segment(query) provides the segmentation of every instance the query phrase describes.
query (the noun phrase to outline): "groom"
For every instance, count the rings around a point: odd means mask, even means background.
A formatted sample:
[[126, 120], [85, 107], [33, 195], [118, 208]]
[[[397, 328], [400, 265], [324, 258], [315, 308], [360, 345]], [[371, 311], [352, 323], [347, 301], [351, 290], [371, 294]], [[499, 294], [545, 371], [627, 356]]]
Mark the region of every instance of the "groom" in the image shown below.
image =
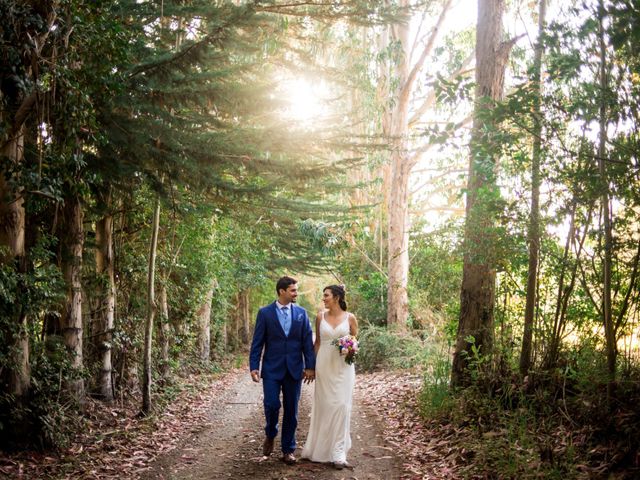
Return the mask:
[[[282, 424], [281, 444], [283, 455], [282, 460], [289, 465], [296, 463], [294, 452], [296, 448], [295, 432], [297, 425], [298, 404], [300, 396], [302, 379], [307, 383], [315, 380], [315, 359], [311, 326], [305, 309], [295, 305], [298, 294], [297, 280], [286, 276], [279, 279], [276, 285], [277, 301], [260, 309], [257, 316], [250, 354], [250, 373], [254, 382], [260, 382], [260, 375], [263, 379], [264, 407], [266, 422], [265, 431], [266, 435], [263, 445], [263, 456], [269, 456], [273, 450], [274, 439], [277, 435], [281, 393], [284, 412]], [[260, 363], [262, 355], [262, 368], [260, 373]]]

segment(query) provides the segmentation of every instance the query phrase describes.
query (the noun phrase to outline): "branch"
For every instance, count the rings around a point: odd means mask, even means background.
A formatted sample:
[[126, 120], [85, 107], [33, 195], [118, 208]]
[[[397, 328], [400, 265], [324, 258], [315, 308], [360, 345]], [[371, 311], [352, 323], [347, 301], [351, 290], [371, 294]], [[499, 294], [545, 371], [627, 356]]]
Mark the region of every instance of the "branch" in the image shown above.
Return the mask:
[[616, 333], [622, 324], [622, 321], [627, 311], [629, 306], [631, 295], [635, 290], [634, 286], [638, 277], [638, 270], [640, 258], [640, 243], [639, 241], [637, 250], [633, 260], [633, 270], [629, 282], [629, 286], [624, 299], [615, 323], [615, 327]]
[[0, 148], [0, 151], [4, 151], [9, 144], [15, 140], [16, 136], [20, 136], [18, 135], [28, 116], [33, 111], [33, 107], [37, 100], [38, 96], [37, 90], [34, 89], [21, 103], [13, 119], [11, 132], [7, 139]]
[[441, 12], [437, 22], [432, 31], [429, 39], [418, 61], [410, 73], [402, 89], [399, 102], [402, 103], [403, 99], [408, 98], [412, 88], [412, 86], [418, 74], [422, 68], [427, 57], [431, 53], [439, 32], [440, 27], [444, 21], [453, 1], [454, 0], [447, 0]]
[[[413, 155], [409, 160], [410, 169], [414, 167], [422, 155], [436, 144], [430, 143], [426, 143], [421, 147], [417, 149]], [[467, 125], [472, 122], [473, 118], [473, 114], [467, 115], [467, 117], [456, 124], [454, 129], [457, 130]]]
[[583, 287], [594, 307], [598, 313], [598, 315], [602, 315], [602, 310], [599, 303], [595, 299], [587, 281], [587, 277], [582, 262], [579, 258], [576, 258], [577, 265], [579, 268], [581, 274], [580, 279]]
[[432, 211], [443, 213], [447, 212], [458, 215], [463, 216], [465, 213], [465, 207], [441, 206], [431, 206], [415, 209], [411, 209], [410, 212], [412, 214], [423, 214], [427, 212], [434, 212]]
[[378, 271], [382, 274], [385, 279], [389, 279], [387, 273], [383, 271], [381, 267], [367, 255], [367, 253], [360, 248], [355, 241], [356, 240], [352, 240], [350, 243], [357, 251], [363, 255], [364, 259], [369, 263]]
[[[435, 104], [436, 96], [435, 89], [432, 89], [423, 103], [416, 111], [409, 121], [409, 128], [412, 128], [420, 119], [425, 112]], [[463, 74], [473, 71], [473, 69], [469, 70], [467, 68], [476, 55], [472, 51], [463, 62], [459, 69], [449, 76], [447, 80], [450, 81]]]
[[205, 45], [213, 43], [220, 40], [225, 36], [223, 34], [224, 26], [219, 26], [211, 33], [201, 40], [193, 43], [170, 57], [153, 63], [138, 66], [133, 69], [129, 76], [131, 78], [142, 73], [146, 73], [176, 62], [185, 57], [192, 51]]
[[[409, 194], [412, 196], [427, 186], [428, 184], [438, 180], [444, 178], [453, 173], [465, 173], [468, 171], [465, 169], [456, 169], [452, 170], [448, 170], [438, 175], [429, 178], [421, 185], [412, 190]], [[445, 186], [430, 192], [432, 194], [446, 192], [450, 192], [452, 186]]]
[[418, 41], [426, 17], [427, 11], [427, 9], [424, 9], [422, 15], [414, 40], [413, 44], [409, 52], [409, 59], [413, 58], [413, 54], [416, 48]]

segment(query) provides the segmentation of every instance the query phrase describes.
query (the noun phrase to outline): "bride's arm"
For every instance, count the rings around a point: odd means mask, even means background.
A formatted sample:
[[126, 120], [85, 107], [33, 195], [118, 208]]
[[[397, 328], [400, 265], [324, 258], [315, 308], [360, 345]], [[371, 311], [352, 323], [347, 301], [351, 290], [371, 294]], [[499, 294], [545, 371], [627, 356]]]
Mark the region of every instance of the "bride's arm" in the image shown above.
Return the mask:
[[354, 315], [350, 313], [349, 315], [349, 319], [350, 335], [357, 337], [358, 329], [358, 323], [356, 318], [355, 315]]
[[320, 347], [320, 331], [321, 313], [319, 312], [316, 317], [315, 328], [315, 336], [314, 349], [316, 356], [318, 352]]

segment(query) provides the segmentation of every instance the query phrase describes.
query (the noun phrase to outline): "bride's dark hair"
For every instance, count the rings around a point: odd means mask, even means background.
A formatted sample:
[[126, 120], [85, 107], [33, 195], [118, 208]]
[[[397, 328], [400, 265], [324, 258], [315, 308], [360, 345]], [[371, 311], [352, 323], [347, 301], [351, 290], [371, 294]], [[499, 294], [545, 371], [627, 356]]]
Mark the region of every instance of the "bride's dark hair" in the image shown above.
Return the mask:
[[326, 290], [330, 290], [333, 296], [338, 298], [339, 305], [343, 311], [347, 311], [347, 304], [345, 298], [346, 293], [344, 285], [329, 285], [323, 289], [323, 293]]

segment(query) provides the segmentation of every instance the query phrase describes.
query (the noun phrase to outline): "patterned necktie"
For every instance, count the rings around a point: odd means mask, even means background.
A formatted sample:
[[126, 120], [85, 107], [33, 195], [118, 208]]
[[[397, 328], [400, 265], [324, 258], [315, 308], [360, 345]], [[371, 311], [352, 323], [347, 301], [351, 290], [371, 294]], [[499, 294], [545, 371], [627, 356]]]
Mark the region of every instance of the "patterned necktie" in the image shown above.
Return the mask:
[[282, 310], [283, 318], [283, 328], [286, 336], [287, 335], [288, 335], [290, 327], [289, 314], [288, 316], [289, 311], [289, 307], [282, 307], [281, 312]]

